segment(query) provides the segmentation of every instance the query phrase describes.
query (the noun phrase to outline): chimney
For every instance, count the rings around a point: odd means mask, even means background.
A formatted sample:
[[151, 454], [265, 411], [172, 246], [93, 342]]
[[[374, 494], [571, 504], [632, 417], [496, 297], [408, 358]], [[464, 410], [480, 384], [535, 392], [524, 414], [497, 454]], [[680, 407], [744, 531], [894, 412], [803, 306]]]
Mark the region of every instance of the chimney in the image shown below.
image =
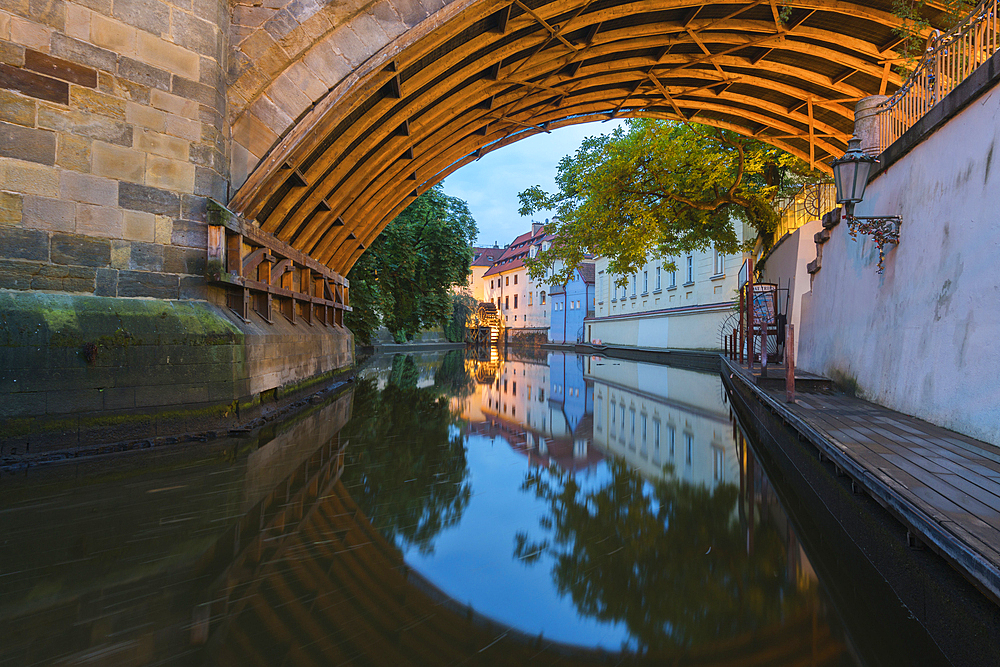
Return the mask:
[[543, 223], [539, 223], [532, 220], [532, 236], [536, 236], [542, 231], [544, 227]]

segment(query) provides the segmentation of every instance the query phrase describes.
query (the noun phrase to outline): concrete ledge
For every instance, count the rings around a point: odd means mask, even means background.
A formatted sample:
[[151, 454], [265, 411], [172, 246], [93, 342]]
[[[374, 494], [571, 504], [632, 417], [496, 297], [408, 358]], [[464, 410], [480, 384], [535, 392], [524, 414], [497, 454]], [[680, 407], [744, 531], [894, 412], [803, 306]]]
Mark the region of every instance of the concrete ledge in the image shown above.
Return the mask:
[[260, 414], [261, 407], [331, 382], [336, 372], [353, 367], [353, 335], [344, 328], [241, 321], [223, 309], [205, 302], [115, 298], [0, 290], [0, 456], [219, 428], [234, 428]]
[[578, 352], [584, 354], [592, 354], [635, 361], [663, 364], [686, 369], [718, 372], [719, 351], [640, 348], [607, 345], [599, 348], [591, 345], [579, 344], [573, 348]]

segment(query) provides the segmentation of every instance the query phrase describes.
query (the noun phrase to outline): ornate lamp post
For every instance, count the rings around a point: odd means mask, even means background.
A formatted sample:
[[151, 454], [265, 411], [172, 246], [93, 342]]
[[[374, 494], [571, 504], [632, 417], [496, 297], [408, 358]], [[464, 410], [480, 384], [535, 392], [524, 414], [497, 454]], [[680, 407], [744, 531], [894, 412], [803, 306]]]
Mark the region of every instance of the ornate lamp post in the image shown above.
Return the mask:
[[859, 231], [872, 236], [879, 251], [878, 274], [883, 273], [884, 247], [890, 243], [899, 245], [900, 216], [876, 216], [870, 217], [854, 216], [855, 205], [862, 201], [871, 169], [879, 161], [860, 150], [861, 139], [855, 135], [849, 140], [847, 152], [840, 158], [831, 163], [834, 175], [837, 203], [845, 205], [846, 217], [851, 237], [856, 239], [856, 235]]

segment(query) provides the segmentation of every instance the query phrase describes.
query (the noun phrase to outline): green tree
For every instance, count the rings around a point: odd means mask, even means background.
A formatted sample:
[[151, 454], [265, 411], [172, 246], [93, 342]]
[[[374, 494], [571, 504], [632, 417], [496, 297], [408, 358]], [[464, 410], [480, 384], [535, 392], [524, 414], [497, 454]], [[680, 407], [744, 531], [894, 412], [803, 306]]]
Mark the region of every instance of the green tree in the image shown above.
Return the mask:
[[462, 422], [450, 407], [449, 394], [437, 387], [417, 388], [420, 370], [411, 356], [395, 355], [386, 387], [380, 391], [373, 380], [360, 380], [354, 390], [353, 417], [341, 432], [341, 438], [351, 442], [345, 451], [343, 482], [371, 522], [384, 536], [402, 548], [412, 546], [424, 553], [433, 553], [433, 539], [444, 529], [458, 523], [472, 495], [462, 429], [452, 429]]
[[[785, 542], [775, 525], [766, 521], [750, 527], [741, 524], [736, 511], [739, 492], [737, 485], [721, 484], [712, 489], [670, 477], [650, 484], [618, 458], [610, 463], [611, 479], [598, 489], [584, 490], [570, 473], [551, 467], [530, 472], [521, 487], [549, 505], [549, 511], [538, 520], [546, 537], [533, 541], [526, 532], [515, 537], [514, 556], [531, 566], [547, 555], [552, 563], [552, 575], [560, 594], [569, 595], [581, 614], [608, 622], [624, 622], [644, 653], [657, 654], [707, 644], [780, 623], [784, 616], [810, 604], [815, 593], [799, 590], [784, 574], [786, 562]], [[747, 554], [747, 530], [754, 530], [754, 552]]]
[[740, 252], [746, 248], [733, 227], [733, 219], [748, 223], [763, 237], [773, 233], [778, 219], [772, 205], [773, 198], [810, 174], [807, 163], [765, 143], [726, 130], [664, 120], [640, 119], [607, 135], [586, 138], [574, 155], [564, 157], [558, 165], [556, 181], [559, 191], [549, 194], [536, 185], [520, 193], [522, 216], [545, 210], [556, 210], [551, 230], [559, 236], [550, 248], [529, 265], [532, 276], [540, 277], [560, 259], [566, 267], [553, 282], [564, 282], [588, 252], [609, 257], [609, 271], [622, 276], [636, 272], [647, 260], [648, 255], [667, 257], [713, 246], [726, 253]]
[[354, 310], [347, 318], [347, 324], [361, 343], [370, 343], [372, 335], [381, 322], [397, 339], [407, 339], [428, 326], [446, 325], [453, 311], [452, 288], [466, 285], [472, 257], [471, 246], [479, 232], [464, 200], [445, 195], [439, 184], [419, 197], [388, 225], [354, 266], [348, 276], [351, 283], [351, 304]]
[[452, 293], [452, 313], [444, 328], [445, 337], [451, 342], [463, 342], [465, 338], [465, 330], [470, 317], [476, 312], [478, 304], [474, 297], [466, 291]]

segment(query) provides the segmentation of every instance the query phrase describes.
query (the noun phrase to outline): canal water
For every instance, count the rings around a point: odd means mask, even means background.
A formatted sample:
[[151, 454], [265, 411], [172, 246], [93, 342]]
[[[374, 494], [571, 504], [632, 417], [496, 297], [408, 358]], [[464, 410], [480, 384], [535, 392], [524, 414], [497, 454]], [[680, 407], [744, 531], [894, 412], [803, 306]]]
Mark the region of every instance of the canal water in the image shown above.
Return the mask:
[[[938, 664], [933, 643], [892, 600], [865, 600], [863, 610], [851, 608], [850, 582], [817, 575], [845, 569], [835, 547], [813, 555], [787, 515], [758, 452], [733, 417], [719, 374], [555, 351], [497, 353], [476, 356], [459, 351], [374, 357], [343, 391], [260, 433], [5, 472], [0, 479], [0, 665], [519, 665], [528, 664], [813, 665]], [[860, 621], [878, 616], [879, 628]]]

